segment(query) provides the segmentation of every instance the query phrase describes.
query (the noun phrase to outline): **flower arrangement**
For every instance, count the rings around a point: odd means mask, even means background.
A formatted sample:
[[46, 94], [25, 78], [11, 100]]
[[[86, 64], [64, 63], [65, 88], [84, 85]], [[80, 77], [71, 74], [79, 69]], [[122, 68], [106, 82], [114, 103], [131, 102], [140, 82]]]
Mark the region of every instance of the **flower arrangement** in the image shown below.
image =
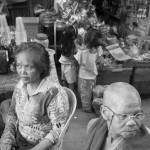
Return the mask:
[[61, 15], [61, 21], [62, 21], [69, 25], [72, 25], [78, 28], [78, 36], [76, 41], [76, 45], [77, 43], [79, 48], [80, 46], [80, 49], [84, 49], [83, 43], [84, 35], [89, 28], [95, 26], [98, 22], [98, 21], [95, 10], [95, 6], [93, 4], [92, 6], [92, 1], [84, 0], [81, 1], [77, 0], [56, 0], [56, 1], [59, 6], [59, 11]]
[[97, 17], [95, 11], [95, 6], [91, 4], [91, 2], [84, 0], [80, 2], [76, 0], [72, 1], [74, 0], [57, 0], [57, 2], [59, 6], [59, 10], [61, 14], [62, 18], [62, 21], [64, 21], [68, 24], [76, 26], [79, 28], [80, 27], [82, 27], [86, 29], [90, 27], [95, 25], [97, 21]]

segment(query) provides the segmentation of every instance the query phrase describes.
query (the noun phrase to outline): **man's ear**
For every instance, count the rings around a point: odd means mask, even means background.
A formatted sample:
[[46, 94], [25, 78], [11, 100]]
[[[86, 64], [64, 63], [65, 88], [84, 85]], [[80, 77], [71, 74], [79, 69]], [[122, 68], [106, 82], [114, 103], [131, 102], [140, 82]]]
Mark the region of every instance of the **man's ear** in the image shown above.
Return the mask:
[[100, 110], [102, 116], [105, 120], [109, 120], [109, 113], [105, 106], [101, 105]]

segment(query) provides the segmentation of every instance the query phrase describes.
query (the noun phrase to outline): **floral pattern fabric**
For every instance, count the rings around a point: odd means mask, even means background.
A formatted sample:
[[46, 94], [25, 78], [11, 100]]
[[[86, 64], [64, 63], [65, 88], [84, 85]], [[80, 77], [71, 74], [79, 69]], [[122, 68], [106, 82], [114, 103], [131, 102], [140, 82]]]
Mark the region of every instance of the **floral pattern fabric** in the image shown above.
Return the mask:
[[20, 81], [19, 83], [16, 87], [13, 94], [12, 101], [6, 122], [5, 129], [1, 138], [1, 143], [4, 144], [10, 144], [16, 146], [17, 146], [17, 143], [15, 138], [17, 130], [25, 140], [29, 143], [33, 145], [35, 145], [41, 141], [42, 139], [46, 138], [55, 143], [58, 141], [59, 136], [63, 129], [68, 118], [69, 110], [69, 104], [67, 95], [63, 88], [57, 83], [51, 82], [50, 78], [46, 78], [41, 81], [41, 82], [37, 90], [34, 94], [29, 96], [27, 92], [26, 87]]

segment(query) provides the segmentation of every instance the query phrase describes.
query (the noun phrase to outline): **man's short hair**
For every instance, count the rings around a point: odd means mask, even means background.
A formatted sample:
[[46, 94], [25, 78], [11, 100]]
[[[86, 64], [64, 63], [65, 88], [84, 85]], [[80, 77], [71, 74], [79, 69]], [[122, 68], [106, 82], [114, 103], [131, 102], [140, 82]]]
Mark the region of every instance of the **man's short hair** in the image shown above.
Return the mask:
[[126, 97], [130, 98], [131, 97], [138, 100], [140, 103], [141, 101], [141, 99], [139, 93], [133, 86], [128, 83], [124, 82], [116, 82], [114, 83], [113, 83], [109, 85], [108, 86], [105, 90], [103, 96], [104, 101], [104, 105], [115, 101], [115, 97], [118, 96], [122, 97]]

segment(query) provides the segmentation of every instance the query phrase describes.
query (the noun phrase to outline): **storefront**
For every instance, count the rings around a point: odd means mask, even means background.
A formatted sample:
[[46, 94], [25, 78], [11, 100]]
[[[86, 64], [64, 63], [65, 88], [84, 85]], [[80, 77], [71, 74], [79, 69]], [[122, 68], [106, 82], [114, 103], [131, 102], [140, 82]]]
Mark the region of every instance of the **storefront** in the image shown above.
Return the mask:
[[[136, 0], [126, 0], [128, 1], [120, 0], [114, 0], [110, 1], [108, 0], [104, 0], [102, 4], [102, 5], [96, 6], [101, 9], [103, 15], [101, 16], [100, 14], [100, 18], [105, 21], [105, 22], [110, 28], [114, 28], [118, 33], [117, 34], [115, 33], [120, 44], [119, 44], [121, 48], [125, 53], [125, 54], [130, 56], [132, 61], [133, 61], [132, 66], [130, 63], [130, 70], [124, 66], [123, 65], [122, 69], [117, 70], [114, 68], [110, 67], [112, 63], [108, 63], [110, 58], [112, 57], [107, 58], [107, 62], [105, 62], [105, 69], [103, 66], [102, 69], [98, 72], [100, 72], [97, 78], [97, 84], [103, 84], [103, 85], [118, 81], [123, 81], [131, 83], [134, 87], [136, 87], [140, 94], [149, 94], [150, 88], [150, 83], [149, 85], [150, 80], [149, 76], [150, 64], [150, 54], [150, 47], [149, 43], [150, 43], [149, 29], [150, 23], [149, 24], [150, 19], [149, 18], [150, 14], [149, 10], [150, 2], [149, 0], [142, 0], [144, 1]], [[104, 44], [104, 41], [107, 43], [108, 39], [107, 37], [103, 42]], [[113, 36], [111, 39], [114, 40]], [[136, 45], [136, 47], [134, 46], [132, 45]], [[117, 43], [119, 42], [114, 42]], [[110, 43], [113, 44], [115, 43]]]
[[[47, 33], [49, 38], [50, 46], [52, 48], [56, 51], [55, 57], [61, 46], [61, 39], [56, 32], [58, 32], [58, 28], [56, 26], [56, 31], [54, 29], [54, 22], [56, 21], [62, 25], [71, 25], [75, 26], [80, 31], [79, 29], [84, 29], [85, 31], [93, 27], [99, 30], [102, 37], [99, 41], [103, 49], [103, 59], [100, 64], [98, 72], [97, 80], [97, 84], [101, 84], [103, 85], [118, 81], [122, 81], [130, 83], [138, 89], [141, 94], [149, 94], [150, 84], [149, 71], [150, 63], [150, 42], [149, 29], [150, 25], [149, 12], [149, 0], [126, 0], [111, 0], [113, 1], [105, 0], [99, 2], [99, 0], [94, 0], [92, 1], [74, 1], [73, 3], [67, 2], [58, 3], [60, 7], [58, 7], [58, 13], [54, 13], [54, 10], [48, 10], [45, 18], [47, 29], [51, 27], [50, 33]], [[33, 14], [30, 16], [23, 17], [25, 28], [27, 32], [28, 39], [34, 39], [35, 33], [39, 32], [38, 25], [42, 23], [39, 17], [32, 18]], [[121, 60], [115, 57], [114, 54], [121, 55], [127, 58]], [[108, 47], [116, 45], [118, 46], [111, 51]], [[61, 31], [63, 32], [64, 26]], [[42, 3], [39, 4], [42, 5]]]

